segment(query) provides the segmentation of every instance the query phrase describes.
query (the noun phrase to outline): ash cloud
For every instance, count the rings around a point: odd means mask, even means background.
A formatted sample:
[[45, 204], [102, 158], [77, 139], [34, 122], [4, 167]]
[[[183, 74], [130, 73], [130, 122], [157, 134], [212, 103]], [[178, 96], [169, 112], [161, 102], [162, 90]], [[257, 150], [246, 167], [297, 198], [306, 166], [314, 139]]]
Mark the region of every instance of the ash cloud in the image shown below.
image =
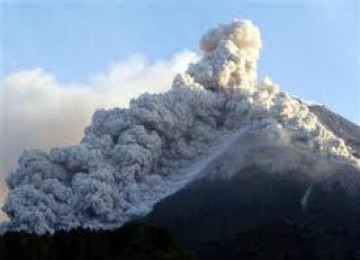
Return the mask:
[[[9, 192], [4, 208], [10, 219], [5, 229], [42, 233], [81, 226], [96, 229], [107, 229], [117, 227], [130, 220], [148, 213], [156, 202], [181, 188], [219, 158], [232, 152], [229, 142], [251, 133], [259, 133], [260, 141], [270, 145], [261, 147], [293, 147], [305, 149], [313, 160], [339, 161], [359, 166], [359, 160], [352, 156], [344, 141], [337, 137], [318, 121], [316, 115], [310, 112], [307, 105], [283, 92], [268, 78], [257, 81], [256, 70], [261, 44], [259, 29], [249, 21], [234, 21], [227, 25], [221, 25], [205, 34], [201, 41], [203, 56], [199, 62], [191, 64], [186, 72], [176, 76], [171, 89], [163, 94], [144, 94], [131, 101], [128, 109], [116, 108], [108, 110], [100, 109], [93, 114], [92, 122], [85, 130], [85, 135], [79, 144], [62, 148], [54, 148], [47, 152], [36, 150], [27, 150], [19, 157], [17, 169], [8, 177]], [[242, 159], [251, 158], [251, 162], [274, 172], [303, 168], [303, 161], [299, 160], [298, 153], [294, 152], [291, 160], [285, 156], [274, 156], [266, 149], [248, 150], [244, 142], [238, 142], [237, 152], [244, 155]], [[246, 167], [245, 163], [235, 168]]]
[[[16, 164], [16, 159], [25, 148], [50, 149], [51, 147], [72, 145], [78, 143], [82, 138], [85, 126], [89, 124], [92, 114], [100, 107], [110, 108], [119, 106], [128, 107], [131, 99], [145, 92], [154, 93], [167, 91], [170, 87], [173, 78], [179, 71], [185, 71], [188, 63], [197, 59], [197, 55], [189, 51], [184, 51], [175, 55], [169, 60], [159, 60], [151, 63], [144, 57], [140, 55], [134, 55], [111, 66], [105, 71], [92, 76], [86, 83], [64, 83], [55, 78], [43, 69], [24, 70], [13, 73], [9, 75], [0, 82], [0, 106], [4, 112], [0, 114], [1, 129], [0, 148], [0, 184], [4, 183], [5, 178], [10, 170], [13, 170]], [[0, 205], [2, 206], [7, 190], [4, 185], [0, 185]]]

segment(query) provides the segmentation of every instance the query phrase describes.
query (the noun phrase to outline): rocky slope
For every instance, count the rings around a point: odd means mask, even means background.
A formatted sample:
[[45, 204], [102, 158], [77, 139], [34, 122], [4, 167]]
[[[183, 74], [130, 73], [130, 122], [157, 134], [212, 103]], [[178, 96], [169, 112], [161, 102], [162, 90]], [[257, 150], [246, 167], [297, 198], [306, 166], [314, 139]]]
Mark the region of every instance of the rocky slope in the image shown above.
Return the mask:
[[360, 126], [355, 124], [343, 117], [331, 111], [324, 106], [315, 105], [317, 106], [310, 106], [310, 111], [317, 115], [320, 121], [329, 129], [336, 135], [346, 141], [347, 145], [353, 149], [353, 153], [356, 157], [360, 158]]

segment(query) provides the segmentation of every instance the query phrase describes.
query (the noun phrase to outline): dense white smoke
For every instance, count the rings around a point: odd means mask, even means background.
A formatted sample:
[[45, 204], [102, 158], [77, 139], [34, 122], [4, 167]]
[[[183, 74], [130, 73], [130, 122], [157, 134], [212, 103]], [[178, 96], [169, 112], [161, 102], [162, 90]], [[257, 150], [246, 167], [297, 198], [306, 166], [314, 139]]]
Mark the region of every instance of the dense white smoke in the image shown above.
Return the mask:
[[23, 70], [12, 73], [0, 81], [0, 106], [3, 112], [0, 116], [1, 127], [0, 152], [1, 163], [0, 168], [0, 180], [5, 173], [15, 166], [16, 159], [22, 150], [28, 147], [33, 147], [41, 149], [48, 149], [55, 146], [63, 146], [78, 143], [82, 136], [84, 127], [89, 124], [92, 115], [97, 108], [127, 107], [131, 99], [145, 92], [154, 93], [164, 92], [170, 89], [171, 83], [175, 75], [181, 71], [185, 71], [188, 63], [197, 60], [196, 54], [189, 51], [183, 51], [173, 56], [170, 60], [159, 60], [151, 63], [140, 55], [133, 55], [114, 64], [105, 71], [91, 76], [85, 83], [72, 83], [62, 82], [46, 71], [42, 69]]
[[[6, 192], [5, 177], [10, 170], [14, 169], [18, 157], [25, 148], [48, 149], [55, 147], [62, 147], [78, 143], [82, 138], [85, 126], [89, 124], [92, 114], [100, 107], [106, 108], [127, 107], [131, 99], [145, 92], [154, 93], [164, 92], [170, 89], [172, 80], [176, 74], [187, 69], [188, 64], [197, 60], [197, 55], [193, 52], [185, 50], [176, 54], [169, 60], [158, 60], [151, 62], [141, 55], [133, 55], [110, 66], [104, 71], [93, 74], [83, 83], [70, 83], [61, 81], [43, 69], [20, 70], [10, 74], [0, 81], [0, 105], [1, 109], [0, 118], [0, 208], [4, 203]], [[0, 222], [4, 218], [0, 209]]]
[[[360, 163], [353, 155], [342, 139], [338, 138], [319, 122], [306, 105], [284, 93], [268, 78], [257, 83], [256, 69], [261, 43], [259, 31], [250, 21], [235, 21], [228, 25], [222, 25], [208, 32], [201, 41], [203, 56], [198, 63], [190, 65], [188, 71], [176, 77], [171, 90], [162, 94], [145, 94], [130, 103], [129, 109], [98, 110], [93, 116], [91, 125], [87, 128], [80, 144], [64, 148], [54, 148], [48, 153], [37, 150], [26, 150], [18, 160], [18, 169], [8, 177], [9, 192], [4, 209], [11, 219], [5, 228], [41, 233], [81, 226], [92, 228], [111, 228], [119, 226], [127, 221], [147, 213], [156, 202], [174, 192], [201, 173], [219, 157], [231, 152], [243, 154], [243, 163], [236, 166], [237, 170], [248, 165], [244, 162], [251, 162], [274, 172], [301, 168], [303, 163], [296, 155], [305, 156], [299, 152], [284, 158], [287, 152], [277, 155], [263, 149], [253, 149], [243, 142], [250, 133], [256, 133], [262, 143], [283, 148], [289, 146], [310, 151], [309, 159], [321, 161], [325, 160], [345, 162], [356, 165]], [[229, 149], [235, 141], [236, 149]]]

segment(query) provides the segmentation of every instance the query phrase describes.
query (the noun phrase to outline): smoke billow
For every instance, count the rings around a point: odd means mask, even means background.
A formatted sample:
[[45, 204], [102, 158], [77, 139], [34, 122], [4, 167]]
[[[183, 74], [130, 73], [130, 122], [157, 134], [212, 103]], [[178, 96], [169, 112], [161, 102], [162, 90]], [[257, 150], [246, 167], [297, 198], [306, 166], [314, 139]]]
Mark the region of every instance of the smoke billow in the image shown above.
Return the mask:
[[[201, 40], [202, 58], [198, 63], [191, 64], [186, 72], [176, 76], [171, 90], [162, 94], [144, 94], [131, 102], [128, 109], [97, 110], [93, 116], [91, 125], [86, 128], [84, 137], [78, 145], [51, 149], [49, 153], [38, 150], [25, 150], [18, 160], [18, 167], [8, 178], [9, 193], [4, 208], [10, 219], [6, 225], [7, 229], [42, 233], [81, 226], [96, 229], [118, 227], [127, 221], [148, 213], [156, 202], [181, 188], [196, 175], [201, 173], [214, 160], [229, 153], [243, 154], [243, 165], [237, 164], [237, 168], [245, 167], [246, 161], [266, 167], [275, 172], [302, 167], [302, 163], [296, 155], [286, 152], [275, 154], [262, 148], [275, 144], [282, 149], [291, 146], [311, 152], [309, 157], [321, 160], [340, 161], [358, 165], [359, 161], [351, 153], [343, 140], [337, 137], [318, 121], [305, 104], [283, 92], [268, 78], [258, 82], [256, 72], [261, 43], [259, 30], [249, 21], [235, 21], [228, 25], [222, 25], [208, 32]], [[258, 141], [268, 145], [250, 146], [245, 141], [250, 133], [257, 133]], [[236, 149], [228, 149], [236, 138]]]
[[85, 83], [69, 83], [58, 80], [46, 71], [42, 69], [24, 70], [12, 73], [0, 81], [0, 106], [5, 113], [0, 113], [1, 128], [0, 149], [0, 157], [2, 161], [0, 165], [0, 182], [6, 173], [15, 166], [16, 159], [24, 148], [32, 147], [42, 149], [48, 149], [52, 147], [71, 145], [79, 142], [83, 135], [83, 129], [89, 122], [93, 113], [98, 107], [111, 108], [122, 106], [127, 107], [131, 99], [145, 92], [158, 93], [169, 90], [173, 77], [180, 71], [185, 71], [188, 63], [197, 59], [196, 54], [189, 51], [184, 51], [175, 55], [169, 60], [158, 60], [154, 62], [150, 62], [140, 55], [133, 55], [110, 66], [106, 71], [92, 75]]

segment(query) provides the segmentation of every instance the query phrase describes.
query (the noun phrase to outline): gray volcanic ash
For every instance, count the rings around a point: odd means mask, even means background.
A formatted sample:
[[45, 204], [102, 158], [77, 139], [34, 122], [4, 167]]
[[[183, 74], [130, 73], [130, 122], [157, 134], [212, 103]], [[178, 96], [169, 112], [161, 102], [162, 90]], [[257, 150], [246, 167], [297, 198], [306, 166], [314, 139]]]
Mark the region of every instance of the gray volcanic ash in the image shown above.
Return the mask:
[[[212, 174], [210, 169], [222, 167], [220, 178], [229, 178], [242, 169], [254, 165], [270, 172], [279, 174], [293, 170], [300, 172], [308, 172], [310, 177], [316, 179], [331, 176], [333, 169], [345, 166], [358, 171], [360, 163], [344, 140], [332, 129], [327, 127], [307, 105], [283, 92], [268, 78], [257, 81], [257, 63], [261, 46], [259, 29], [249, 21], [234, 21], [227, 25], [221, 25], [205, 34], [201, 40], [202, 58], [198, 63], [190, 65], [186, 72], [177, 76], [170, 91], [162, 94], [144, 94], [131, 102], [129, 109], [98, 110], [93, 116], [91, 125], [86, 128], [81, 144], [64, 148], [54, 148], [48, 153], [37, 150], [25, 150], [18, 162], [18, 167], [8, 178], [9, 193], [4, 208], [11, 221], [2, 225], [4, 230], [19, 230], [38, 233], [53, 232], [57, 230], [84, 227], [96, 229], [109, 229], [118, 227], [128, 221], [149, 213], [157, 202], [182, 188], [188, 183], [204, 174]], [[338, 179], [351, 190], [358, 189], [359, 179], [356, 173]]]

